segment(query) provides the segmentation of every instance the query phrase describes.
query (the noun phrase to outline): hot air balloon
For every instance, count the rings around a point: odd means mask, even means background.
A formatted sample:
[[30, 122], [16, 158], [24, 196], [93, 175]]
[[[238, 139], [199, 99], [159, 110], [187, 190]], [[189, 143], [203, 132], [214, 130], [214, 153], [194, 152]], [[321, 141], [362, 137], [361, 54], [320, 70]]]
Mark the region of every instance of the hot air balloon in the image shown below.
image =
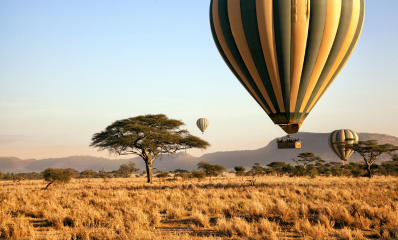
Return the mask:
[[329, 136], [328, 139], [329, 145], [333, 152], [345, 163], [354, 152], [353, 150], [342, 147], [337, 143], [335, 142], [344, 142], [348, 144], [352, 144], [357, 143], [359, 139], [357, 134], [354, 131], [345, 129], [340, 129], [342, 130], [337, 130], [332, 132]]
[[209, 125], [209, 121], [205, 118], [199, 118], [196, 123], [197, 123], [198, 128], [202, 131], [202, 135], [203, 134], [205, 130], [206, 130]]
[[287, 134], [297, 133], [304, 120], [340, 72], [351, 55], [357, 43], [361, 33], [364, 21], [365, 0], [212, 0], [210, 8], [210, 23], [213, 37], [220, 54], [229, 68], [244, 87], [269, 116], [275, 124], [279, 125]]

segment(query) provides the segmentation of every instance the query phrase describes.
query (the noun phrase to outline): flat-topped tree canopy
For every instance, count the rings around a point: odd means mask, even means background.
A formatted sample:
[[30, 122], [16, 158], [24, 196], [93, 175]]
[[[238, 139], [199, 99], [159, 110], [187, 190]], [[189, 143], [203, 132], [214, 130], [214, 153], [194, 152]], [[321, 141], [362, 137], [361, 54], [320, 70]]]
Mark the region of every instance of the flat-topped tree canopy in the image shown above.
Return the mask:
[[151, 173], [154, 161], [160, 154], [173, 154], [180, 150], [184, 150], [194, 148], [206, 149], [210, 144], [206, 141], [192, 135], [186, 130], [179, 128], [185, 125], [182, 121], [168, 118], [165, 114], [160, 114], [154, 115], [150, 114], [115, 121], [104, 130], [93, 135], [90, 146], [98, 148], [99, 151], [108, 150], [111, 154], [122, 155], [134, 154], [142, 157], [146, 164], [148, 178], [148, 182], [152, 182], [152, 177]]

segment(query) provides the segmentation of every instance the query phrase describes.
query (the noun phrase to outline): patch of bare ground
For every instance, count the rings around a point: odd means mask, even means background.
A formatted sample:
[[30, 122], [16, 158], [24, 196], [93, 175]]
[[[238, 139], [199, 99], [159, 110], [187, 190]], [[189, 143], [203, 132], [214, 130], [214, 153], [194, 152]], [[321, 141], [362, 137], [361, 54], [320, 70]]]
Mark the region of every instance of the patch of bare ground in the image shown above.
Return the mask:
[[42, 190], [45, 186], [44, 181], [24, 181], [18, 182], [0, 181], [0, 239], [272, 239], [394, 239], [398, 239], [398, 179], [391, 177], [376, 177], [372, 179], [338, 177], [298, 178], [266, 176], [257, 178], [256, 184], [252, 186], [241, 177], [225, 174], [225, 176], [208, 180], [180, 180], [173, 182], [157, 181], [153, 184], [145, 184], [145, 178], [113, 179], [105, 181], [101, 179], [75, 179], [69, 184], [52, 186], [46, 191]]

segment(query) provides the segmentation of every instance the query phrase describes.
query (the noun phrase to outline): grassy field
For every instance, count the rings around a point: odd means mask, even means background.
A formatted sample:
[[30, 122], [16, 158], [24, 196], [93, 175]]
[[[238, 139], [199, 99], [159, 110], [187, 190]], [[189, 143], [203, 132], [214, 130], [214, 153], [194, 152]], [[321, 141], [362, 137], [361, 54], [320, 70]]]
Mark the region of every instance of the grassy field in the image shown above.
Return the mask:
[[47, 191], [42, 190], [47, 184], [43, 181], [0, 181], [0, 239], [183, 239], [398, 239], [398, 179], [393, 177], [357, 178], [335, 177], [300, 178], [280, 177], [257, 177], [256, 185], [250, 186], [249, 178], [236, 177], [232, 174], [224, 174], [224, 177], [202, 180], [193, 180], [169, 182], [156, 180], [154, 184], [145, 184], [145, 177], [125, 179], [75, 179], [67, 184], [51, 185]]

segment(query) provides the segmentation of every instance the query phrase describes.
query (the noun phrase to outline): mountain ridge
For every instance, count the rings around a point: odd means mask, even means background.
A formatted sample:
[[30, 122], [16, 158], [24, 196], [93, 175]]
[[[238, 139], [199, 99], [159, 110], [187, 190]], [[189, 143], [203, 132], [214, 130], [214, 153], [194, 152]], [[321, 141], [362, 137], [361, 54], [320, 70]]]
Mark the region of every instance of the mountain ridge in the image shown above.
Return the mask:
[[[330, 149], [328, 143], [328, 138], [329, 133], [313, 133], [303, 132], [295, 135], [302, 141], [302, 149], [277, 150], [276, 138], [270, 142], [267, 146], [253, 150], [223, 151], [205, 154], [199, 157], [195, 157], [182, 152], [172, 155], [165, 155], [155, 160], [155, 168], [159, 171], [169, 171], [177, 169], [181, 169], [192, 170], [197, 168], [197, 162], [204, 161], [214, 164], [224, 165], [227, 169], [231, 169], [235, 166], [243, 166], [248, 169], [255, 163], [259, 163], [264, 166], [272, 162], [277, 161], [293, 163], [292, 159], [302, 152], [311, 152], [329, 162], [339, 162], [340, 160]], [[141, 169], [141, 171], [145, 169], [144, 161], [139, 157], [125, 159], [118, 159], [112, 160], [102, 157], [87, 156], [72, 156], [61, 158], [50, 158], [37, 160], [33, 159], [24, 160], [14, 157], [0, 157], [0, 172], [6, 173], [31, 172], [40, 172], [49, 167], [56, 168], [72, 168], [79, 171], [83, 171], [88, 169], [96, 171], [103, 170], [108, 171], [117, 170], [120, 165], [128, 163], [130, 161], [136, 163], [136, 167]], [[398, 146], [398, 138], [387, 134], [367, 133], [358, 133], [360, 140], [378, 140], [380, 144], [389, 143]], [[357, 162], [362, 160], [361, 156], [356, 153], [348, 160]], [[378, 161], [388, 161], [390, 157], [388, 154], [383, 154]]]

